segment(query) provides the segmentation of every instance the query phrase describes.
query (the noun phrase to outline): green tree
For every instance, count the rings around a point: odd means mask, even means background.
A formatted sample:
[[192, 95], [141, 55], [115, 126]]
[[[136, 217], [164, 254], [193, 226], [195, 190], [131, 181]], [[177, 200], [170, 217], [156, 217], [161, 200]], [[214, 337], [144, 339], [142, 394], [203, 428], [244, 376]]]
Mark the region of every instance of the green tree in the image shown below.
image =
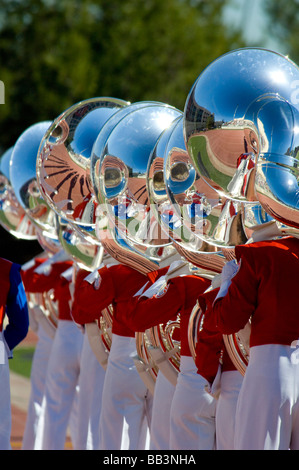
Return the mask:
[[21, 132], [35, 122], [54, 119], [63, 111], [76, 102], [95, 96], [110, 96], [127, 100], [132, 102], [146, 100], [161, 101], [183, 109], [188, 92], [202, 69], [218, 56], [232, 49], [243, 46], [239, 34], [226, 28], [222, 21], [222, 12], [227, 0], [173, 0], [169, 2], [157, 0], [0, 0], [0, 78], [5, 84], [5, 105], [0, 105], [0, 125], [1, 131], [0, 148], [4, 149], [14, 144]]
[[299, 1], [295, 0], [288, 2], [281, 0], [265, 0], [264, 5], [263, 5], [268, 18], [268, 23], [269, 31], [280, 43], [284, 54], [288, 55], [290, 59], [299, 65], [299, 46], [298, 39], [299, 17]]

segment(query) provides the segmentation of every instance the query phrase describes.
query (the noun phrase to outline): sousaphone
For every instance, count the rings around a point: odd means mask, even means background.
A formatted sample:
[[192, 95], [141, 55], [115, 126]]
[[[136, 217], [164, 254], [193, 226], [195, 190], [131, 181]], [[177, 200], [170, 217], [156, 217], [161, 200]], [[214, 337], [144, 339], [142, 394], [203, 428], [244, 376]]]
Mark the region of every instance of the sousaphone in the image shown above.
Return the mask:
[[13, 151], [13, 147], [11, 147], [3, 153], [0, 159], [0, 225], [4, 228], [12, 235], [16, 238], [26, 240], [36, 240], [37, 237], [35, 227], [33, 223], [26, 213], [24, 209], [18, 201], [11, 183], [9, 170], [11, 157]]
[[[147, 168], [151, 152], [163, 130], [167, 128], [177, 116], [183, 114], [179, 110], [163, 103], [155, 102], [137, 102], [124, 111], [120, 112], [123, 116], [116, 125], [110, 125], [109, 120], [103, 127], [94, 145], [92, 160], [91, 177], [99, 204], [98, 208], [97, 231], [98, 237], [108, 253], [121, 263], [125, 264], [145, 274], [169, 263], [173, 256], [177, 257], [177, 253], [173, 246], [169, 237], [162, 232], [159, 224], [151, 212], [150, 203], [147, 187]], [[137, 350], [136, 367], [149, 388], [153, 390], [157, 370], [148, 353], [146, 335], [137, 335]]]
[[[248, 242], [252, 240], [275, 237], [289, 233], [298, 236], [297, 156], [298, 142], [298, 106], [295, 87], [299, 77], [299, 69], [290, 59], [278, 53], [260, 48], [245, 48], [229, 52], [212, 62], [199, 76], [192, 87], [185, 103], [184, 116], [184, 136], [187, 150], [195, 169], [208, 185], [226, 199], [226, 211], [222, 212], [222, 217], [219, 234], [235, 221]], [[246, 367], [246, 360], [241, 351], [237, 351], [240, 342], [237, 334], [224, 339], [229, 342], [228, 351], [242, 373]], [[234, 255], [233, 246], [239, 245], [238, 240], [231, 239], [230, 246], [222, 244], [222, 251], [232, 259]], [[249, 337], [243, 340], [242, 349]]]
[[18, 138], [13, 148], [10, 163], [10, 177], [11, 183], [18, 201], [23, 208], [25, 212], [35, 225], [44, 231], [55, 236], [55, 217], [53, 212], [43, 197], [38, 186], [36, 170], [36, 164], [39, 146], [44, 135], [52, 121], [43, 121], [29, 126]]
[[[125, 108], [130, 104], [123, 100], [107, 97], [95, 97], [76, 103], [58, 116], [52, 123], [40, 144], [37, 158], [36, 169], [40, 190], [43, 196], [56, 215], [57, 236], [63, 249], [75, 263], [74, 277], [78, 268], [86, 269], [88, 275], [99, 268], [101, 264], [115, 262], [105, 251], [95, 231], [95, 216], [97, 205], [90, 178], [90, 172], [91, 156], [93, 145], [101, 129], [106, 122], [121, 110]], [[102, 311], [101, 324], [97, 322], [85, 326], [91, 347], [100, 364], [105, 368], [111, 344], [111, 338], [112, 306]]]
[[[6, 178], [10, 181], [14, 204], [17, 209], [20, 216], [20, 221], [15, 222], [17, 229], [13, 229], [13, 234], [19, 238], [24, 238], [24, 229], [28, 226], [34, 229], [34, 237], [40, 244], [48, 260], [58, 253], [61, 249], [56, 233], [55, 214], [50, 208], [42, 197], [39, 190], [36, 177], [36, 162], [38, 149], [42, 138], [52, 121], [44, 121], [32, 125], [22, 132], [12, 149], [9, 158], [4, 165], [3, 170], [6, 174]], [[27, 294], [29, 308], [34, 309], [40, 320], [51, 336], [54, 336], [58, 319], [57, 306], [53, 296], [53, 291], [43, 294]], [[9, 209], [5, 216], [10, 215]]]
[[[182, 116], [179, 116], [168, 128], [163, 131], [156, 144], [151, 155], [147, 171], [147, 184], [150, 197], [151, 208], [162, 229], [170, 238], [181, 260], [185, 262], [185, 274], [192, 274], [212, 279], [216, 273], [220, 272], [225, 260], [220, 250], [196, 237], [184, 218], [184, 210], [188, 211], [195, 200], [196, 189], [195, 182], [196, 174], [186, 151], [183, 137]], [[159, 365], [161, 370], [171, 382], [175, 385], [180, 366], [180, 341], [178, 336], [180, 325], [180, 314], [175, 321], [170, 321], [166, 324], [160, 324], [150, 329], [147, 334], [151, 341], [150, 353]], [[200, 217], [201, 227], [203, 222], [203, 216], [201, 212]], [[190, 198], [184, 192], [189, 189]], [[163, 361], [162, 353], [166, 359]], [[178, 200], [173, 197], [174, 193]], [[174, 271], [171, 275], [175, 275]]]

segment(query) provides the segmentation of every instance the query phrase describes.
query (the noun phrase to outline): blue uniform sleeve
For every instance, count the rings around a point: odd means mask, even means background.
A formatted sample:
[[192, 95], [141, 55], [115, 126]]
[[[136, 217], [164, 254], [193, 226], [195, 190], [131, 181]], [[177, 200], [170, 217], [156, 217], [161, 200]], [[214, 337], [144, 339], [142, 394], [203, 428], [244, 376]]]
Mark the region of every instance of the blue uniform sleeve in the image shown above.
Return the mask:
[[4, 335], [5, 340], [10, 350], [11, 350], [25, 338], [28, 332], [29, 324], [29, 319], [27, 301], [25, 292], [20, 273], [20, 266], [13, 262], [10, 272], [10, 289], [8, 295], [6, 309], [6, 313], [9, 321], [7, 327], [5, 328]]

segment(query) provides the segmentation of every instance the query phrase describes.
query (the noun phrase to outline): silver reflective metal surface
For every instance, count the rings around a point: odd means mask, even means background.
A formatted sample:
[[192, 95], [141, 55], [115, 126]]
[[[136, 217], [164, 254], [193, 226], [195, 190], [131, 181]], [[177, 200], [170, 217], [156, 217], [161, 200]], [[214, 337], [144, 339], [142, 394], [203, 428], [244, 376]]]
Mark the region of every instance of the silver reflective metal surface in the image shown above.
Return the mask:
[[99, 205], [97, 211], [96, 232], [99, 239], [107, 252], [121, 263], [128, 265], [141, 272], [146, 273], [156, 269], [177, 254], [168, 237], [165, 236], [155, 218], [150, 216], [150, 207], [146, 181], [147, 167], [151, 151], [161, 133], [182, 112], [175, 108], [159, 102], [139, 102], [133, 104], [113, 117], [112, 122], [107, 121], [94, 145], [91, 172]]
[[242, 207], [242, 216], [243, 226], [247, 239], [251, 238], [253, 233], [256, 229], [258, 227], [262, 225], [268, 224], [270, 222], [274, 220], [264, 209], [260, 204], [244, 204]]
[[75, 224], [79, 224], [86, 227], [95, 225], [95, 213], [96, 201], [93, 194], [89, 171], [92, 147], [104, 123], [115, 113], [130, 103], [118, 99], [103, 97], [95, 97], [75, 104], [65, 111], [55, 119], [45, 135], [39, 149], [37, 161], [37, 172], [39, 185], [43, 195], [52, 209], [61, 217]]
[[[128, 114], [137, 109], [146, 107], [155, 103], [155, 102], [142, 101], [133, 103], [121, 109], [107, 120], [107, 121], [100, 131], [94, 143], [91, 154], [90, 173], [91, 181], [95, 196], [98, 201], [101, 200], [100, 176], [101, 164], [101, 160], [105, 152], [105, 148], [106, 142], [112, 131], [121, 120]], [[118, 185], [123, 185], [124, 181], [120, 177], [119, 172], [115, 169], [112, 168], [107, 171], [106, 179], [107, 178], [105, 190], [109, 193], [109, 197], [121, 189]]]
[[96, 230], [97, 235], [104, 249], [116, 260], [120, 263], [131, 267], [144, 274], [156, 270], [164, 264], [166, 266], [170, 263], [170, 259], [177, 255], [175, 248], [170, 244], [163, 247], [159, 247], [153, 246], [149, 247], [141, 244], [133, 243], [125, 236], [119, 232], [106, 212], [101, 212], [102, 206], [101, 204], [97, 207]]
[[46, 253], [50, 256], [51, 256], [59, 252], [62, 248], [57, 236], [54, 237], [50, 234], [36, 227], [36, 232], [37, 240], [40, 245]]
[[184, 135], [188, 152], [198, 173], [223, 196], [240, 201], [259, 202], [270, 215], [281, 222], [294, 227], [299, 226], [298, 175], [297, 165], [298, 139], [298, 95], [299, 69], [291, 60], [275, 52], [257, 48], [245, 48], [230, 52], [220, 57], [210, 64], [199, 76], [191, 89], [185, 104], [184, 117]]
[[87, 270], [92, 271], [101, 265], [102, 248], [100, 244], [94, 244], [76, 229], [75, 225], [65, 220], [58, 217], [57, 226], [57, 235], [61, 246], [70, 258], [80, 266]]
[[54, 234], [55, 230], [54, 219], [54, 213], [50, 208], [41, 194], [38, 185], [36, 173], [36, 162], [39, 145], [44, 135], [52, 121], [45, 121], [34, 124], [26, 129], [20, 136], [15, 143], [11, 157], [10, 168], [10, 178], [13, 189], [20, 204], [23, 208], [30, 219], [42, 230]]
[[19, 239], [30, 240], [36, 240], [36, 230], [34, 225], [30, 218], [28, 217], [23, 208], [17, 200], [14, 190], [11, 185], [9, 167], [10, 169], [10, 163], [13, 147], [9, 147], [0, 157], [0, 225], [12, 235]]
[[[218, 210], [221, 203], [221, 199], [216, 191], [212, 190], [196, 172], [186, 150], [183, 135], [183, 119], [179, 119], [168, 134], [167, 130], [159, 141], [153, 154], [153, 166], [158, 158], [163, 158], [163, 172], [164, 176], [166, 193], [163, 201], [161, 200], [159, 207], [161, 222], [171, 233], [171, 238], [183, 247], [199, 253], [214, 253], [219, 250], [214, 246], [209, 244], [209, 237], [212, 241], [213, 225], [213, 211]], [[156, 191], [154, 191], [153, 196], [156, 203], [160, 200]], [[152, 181], [149, 175], [149, 184]]]
[[147, 167], [151, 153], [160, 135], [171, 123], [175, 119], [182, 114], [179, 110], [163, 103], [151, 102], [146, 102], [145, 105], [132, 106], [132, 111], [125, 115], [112, 130], [105, 142], [101, 154], [98, 150], [100, 161], [97, 168], [98, 182], [98, 194], [100, 205], [106, 205], [107, 213], [121, 234], [131, 242], [150, 247], [164, 246], [169, 243], [169, 239], [164, 236], [158, 223], [152, 217], [147, 187]]

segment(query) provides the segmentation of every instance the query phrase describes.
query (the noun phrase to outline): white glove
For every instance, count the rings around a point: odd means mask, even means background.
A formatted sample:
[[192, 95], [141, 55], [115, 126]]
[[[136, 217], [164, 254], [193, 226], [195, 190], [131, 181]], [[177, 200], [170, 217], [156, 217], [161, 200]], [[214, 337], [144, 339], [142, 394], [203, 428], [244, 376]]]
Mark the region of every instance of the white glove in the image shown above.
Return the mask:
[[237, 272], [239, 268], [239, 266], [235, 260], [231, 260], [225, 264], [222, 270], [221, 279], [222, 279], [222, 283], [226, 281], [231, 280], [233, 277]]
[[166, 274], [162, 276], [153, 284], [146, 290], [145, 289], [148, 283], [140, 290], [134, 296], [144, 296], [150, 298], [160, 294], [165, 291], [166, 293], [168, 282], [171, 278], [190, 274], [189, 263], [183, 260], [175, 260], [170, 266]]
[[216, 275], [215, 275], [212, 280], [211, 283], [212, 289], [216, 289], [216, 288], [220, 287], [221, 283], [221, 273]]
[[49, 275], [52, 269], [52, 265], [57, 262], [62, 262], [68, 260], [69, 260], [69, 258], [67, 254], [64, 250], [60, 250], [59, 252], [49, 258], [37, 267], [35, 270], [36, 273], [39, 274]]
[[222, 270], [221, 277], [221, 283], [219, 291], [215, 300], [226, 295], [232, 279], [238, 271], [240, 266], [235, 260], [231, 260], [225, 264]]
[[142, 294], [145, 290], [148, 285], [149, 285], [149, 281], [147, 281], [134, 295], [134, 297], [138, 297], [142, 295]]
[[175, 277], [190, 275], [191, 273], [189, 266], [189, 263], [185, 260], [178, 260], [171, 263], [171, 264], [165, 276], [167, 280], [167, 281]]
[[148, 298], [151, 298], [158, 294], [160, 293], [158, 292], [164, 291], [167, 285], [167, 283], [166, 276], [161, 276], [159, 279], [146, 290], [139, 295], [141, 295]]

